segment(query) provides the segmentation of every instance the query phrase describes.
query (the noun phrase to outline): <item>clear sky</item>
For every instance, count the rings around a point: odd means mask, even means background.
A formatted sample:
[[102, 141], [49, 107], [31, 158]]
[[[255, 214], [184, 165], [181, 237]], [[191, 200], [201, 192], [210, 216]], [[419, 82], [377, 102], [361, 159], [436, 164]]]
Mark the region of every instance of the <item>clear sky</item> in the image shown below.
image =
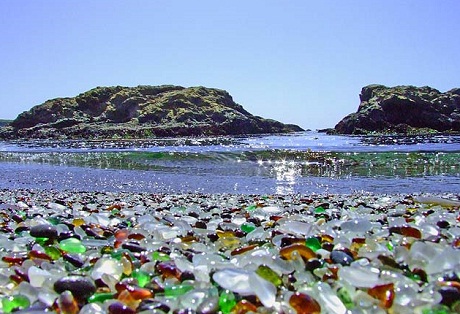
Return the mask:
[[203, 86], [225, 89], [251, 113], [312, 129], [332, 127], [345, 115], [358, 110], [360, 89], [367, 84], [432, 86], [443, 92], [460, 85], [460, 0], [391, 0], [381, 1], [359, 0], [350, 1], [266, 0], [166, 0], [75, 0], [1, 0], [0, 7], [0, 118], [13, 119], [20, 113], [51, 98], [73, 96], [97, 86], [126, 86], [171, 84], [186, 86]]

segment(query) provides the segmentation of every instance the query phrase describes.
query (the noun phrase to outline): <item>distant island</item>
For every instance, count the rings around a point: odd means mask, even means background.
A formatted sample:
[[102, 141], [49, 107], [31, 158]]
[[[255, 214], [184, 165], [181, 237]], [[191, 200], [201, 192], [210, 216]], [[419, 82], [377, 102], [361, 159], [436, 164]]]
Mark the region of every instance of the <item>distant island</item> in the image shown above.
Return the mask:
[[229, 93], [223, 90], [203, 87], [185, 87], [169, 85], [162, 86], [112, 87], [97, 87], [75, 97], [51, 99], [21, 114], [15, 119], [0, 129], [0, 138], [7, 139], [104, 139], [131, 138], [135, 139], [157, 137], [183, 136], [225, 135], [280, 133], [303, 131], [299, 126], [280, 122], [252, 115], [240, 105], [234, 102]]
[[370, 134], [374, 133], [403, 134], [460, 133], [460, 88], [453, 89], [444, 93], [430, 87], [399, 86], [393, 87], [388, 87], [381, 85], [370, 85], [362, 88], [360, 96], [360, 104], [358, 110], [342, 119], [335, 127], [334, 132], [341, 134]]
[[10, 120], [0, 119], [0, 127], [6, 126], [12, 122], [12, 120]]

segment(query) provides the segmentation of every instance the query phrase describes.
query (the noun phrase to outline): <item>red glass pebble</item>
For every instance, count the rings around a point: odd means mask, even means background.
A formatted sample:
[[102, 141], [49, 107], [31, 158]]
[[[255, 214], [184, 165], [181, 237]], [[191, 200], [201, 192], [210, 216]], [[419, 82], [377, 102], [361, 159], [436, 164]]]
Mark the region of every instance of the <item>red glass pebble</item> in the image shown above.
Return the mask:
[[25, 257], [19, 256], [4, 256], [3, 258], [2, 256], [2, 261], [7, 263], [10, 265], [8, 266], [18, 265], [22, 265], [22, 264], [26, 259]]
[[30, 259], [41, 259], [49, 261], [52, 261], [52, 258], [46, 254], [46, 253], [35, 250], [31, 250], [28, 254]]

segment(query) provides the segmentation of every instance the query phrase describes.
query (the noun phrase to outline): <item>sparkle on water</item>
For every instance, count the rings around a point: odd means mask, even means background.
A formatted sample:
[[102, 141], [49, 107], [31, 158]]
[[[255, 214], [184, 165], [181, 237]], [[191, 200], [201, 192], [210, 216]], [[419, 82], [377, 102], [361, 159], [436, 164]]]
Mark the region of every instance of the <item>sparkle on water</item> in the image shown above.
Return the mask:
[[244, 137], [190, 138], [168, 139], [102, 141], [48, 141], [0, 142], [0, 188], [30, 188], [107, 191], [184, 192], [280, 194], [301, 193], [341, 193], [362, 192], [393, 193], [432, 192], [436, 193], [449, 192], [460, 183], [460, 136], [400, 137], [366, 137], [332, 136], [314, 132], [305, 132], [296, 134]]

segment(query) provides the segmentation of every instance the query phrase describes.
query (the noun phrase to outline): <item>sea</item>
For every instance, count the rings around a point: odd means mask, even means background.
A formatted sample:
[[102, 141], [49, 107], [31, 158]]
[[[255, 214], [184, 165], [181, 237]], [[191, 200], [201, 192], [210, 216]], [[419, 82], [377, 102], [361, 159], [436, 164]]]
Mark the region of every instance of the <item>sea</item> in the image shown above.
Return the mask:
[[313, 131], [280, 135], [237, 136], [182, 138], [155, 138], [146, 140], [116, 139], [104, 141], [69, 140], [63, 141], [37, 140], [0, 142], [0, 189], [41, 189], [75, 191], [134, 192], [161, 193], [221, 193], [266, 195], [279, 194], [341, 194], [364, 193], [386, 194], [437, 193], [460, 193], [460, 136], [447, 135], [415, 136], [358, 136], [330, 135]]

